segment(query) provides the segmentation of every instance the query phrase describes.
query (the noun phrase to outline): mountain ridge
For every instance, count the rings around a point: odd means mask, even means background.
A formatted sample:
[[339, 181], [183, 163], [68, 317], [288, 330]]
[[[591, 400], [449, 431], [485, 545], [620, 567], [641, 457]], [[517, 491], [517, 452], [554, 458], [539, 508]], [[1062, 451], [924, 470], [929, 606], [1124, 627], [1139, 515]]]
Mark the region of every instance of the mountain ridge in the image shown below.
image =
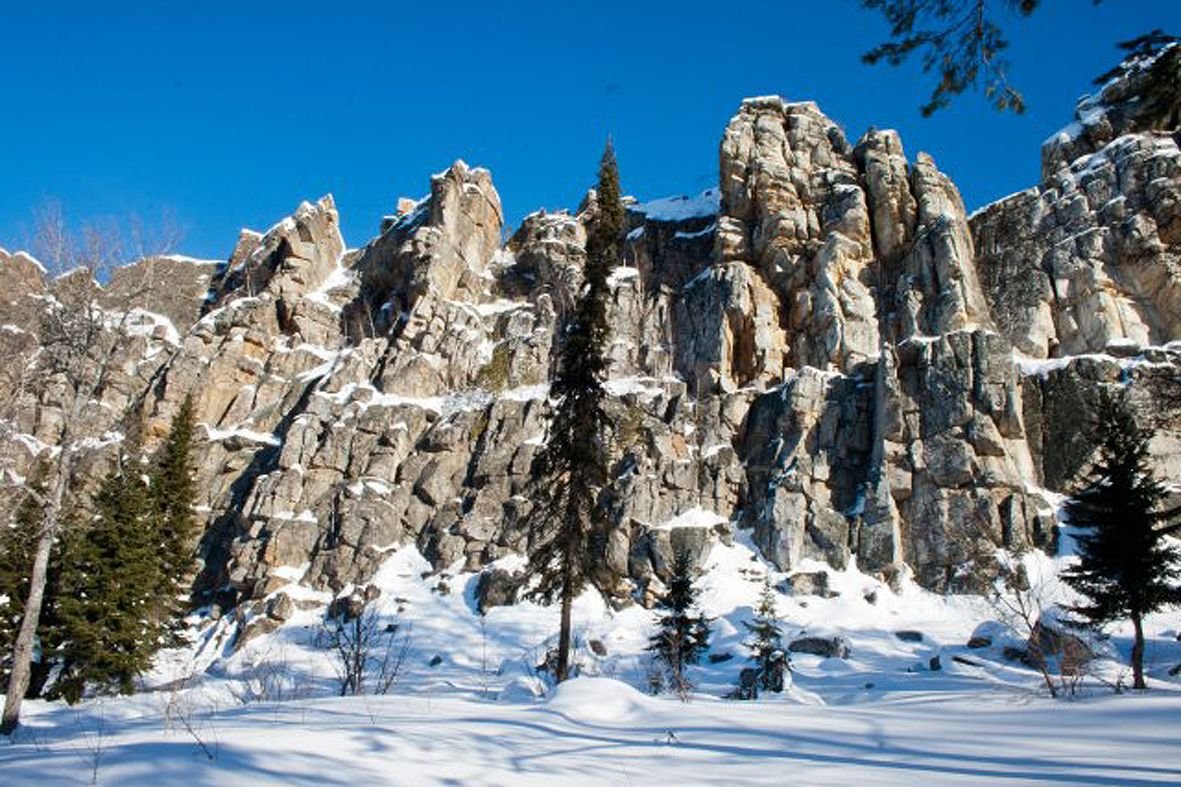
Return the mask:
[[[676, 211], [674, 199], [629, 205], [625, 265], [612, 276], [611, 312], [615, 482], [607, 497], [614, 528], [600, 558], [615, 579], [610, 596], [643, 598], [667, 576], [672, 550], [686, 547], [701, 561], [713, 541], [747, 529], [764, 556], [784, 571], [813, 558], [890, 578], [907, 566], [928, 589], [975, 588], [990, 549], [1053, 546], [1056, 495], [1065, 492], [1090, 452], [1078, 425], [1104, 387], [1122, 385], [1160, 433], [1153, 449], [1159, 467], [1174, 476], [1181, 463], [1181, 427], [1169, 415], [1181, 368], [1181, 157], [1175, 132], [1132, 127], [1070, 160], [1043, 151], [1043, 183], [967, 215], [955, 186], [924, 153], [909, 161], [896, 132], [871, 130], [853, 145], [814, 103], [763, 97], [744, 101], [722, 135], [716, 212]], [[346, 249], [332, 197], [306, 203], [264, 233], [244, 231], [225, 265], [161, 257], [121, 269], [92, 298], [114, 312], [144, 283], [155, 284], [135, 326], [120, 342], [123, 371], [90, 410], [95, 434], [136, 429], [149, 445], [161, 436], [186, 393], [193, 393], [202, 434], [197, 465], [204, 529], [196, 598], [223, 607], [261, 600], [293, 580], [338, 593], [364, 584], [390, 549], [413, 542], [438, 572], [459, 564], [472, 571], [523, 548], [524, 481], [545, 427], [545, 399], [555, 343], [579, 288], [591, 194], [577, 213], [531, 213], [504, 243], [504, 215], [489, 171], [459, 163], [431, 178], [428, 198], [403, 204], [365, 247]], [[13, 357], [32, 358], [38, 347], [39, 308], [73, 280], [48, 278], [27, 255], [0, 253], [5, 348]], [[0, 453], [12, 477], [27, 476], [38, 452], [52, 451], [65, 390], [8, 387], [14, 406]]]

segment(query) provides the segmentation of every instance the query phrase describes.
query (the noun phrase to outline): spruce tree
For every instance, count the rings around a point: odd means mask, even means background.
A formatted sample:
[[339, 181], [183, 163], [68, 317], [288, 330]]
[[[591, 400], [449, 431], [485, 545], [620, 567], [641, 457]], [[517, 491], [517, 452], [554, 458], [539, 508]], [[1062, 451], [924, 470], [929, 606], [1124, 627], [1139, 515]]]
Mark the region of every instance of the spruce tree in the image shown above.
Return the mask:
[[100, 691], [132, 692], [134, 677], [148, 667], [152, 656], [161, 645], [162, 628], [153, 609], [162, 580], [162, 560], [152, 521], [153, 512], [143, 469], [139, 460], [126, 456], [110, 470], [93, 498], [94, 517], [68, 545], [64, 559], [60, 607], [63, 671], [54, 691], [72, 702], [80, 698], [87, 685], [93, 685]]
[[[39, 535], [43, 522], [41, 505], [37, 501], [47, 493], [45, 480], [50, 468], [40, 463], [30, 473], [29, 487], [31, 494], [26, 495], [18, 506], [10, 523], [0, 527], [0, 655], [5, 681], [9, 667], [8, 660], [21, 624], [29, 589], [29, 578]], [[45, 591], [37, 632], [39, 658], [33, 662], [26, 697], [37, 697], [49, 674], [58, 625], [57, 604], [60, 591], [61, 551], [59, 542], [51, 554]]]
[[757, 688], [778, 692], [783, 691], [785, 674], [788, 669], [788, 658], [782, 644], [782, 633], [777, 612], [774, 592], [769, 579], [765, 577], [754, 621], [743, 622], [751, 636], [744, 644], [750, 652], [749, 658], [755, 662]]
[[555, 671], [555, 680], [564, 681], [569, 675], [572, 603], [593, 574], [595, 545], [605, 540], [606, 526], [598, 495], [607, 486], [607, 417], [604, 407], [609, 327], [607, 323], [608, 277], [611, 269], [619, 264], [625, 216], [620, 194], [618, 173], [613, 148], [609, 142], [599, 166], [596, 208], [588, 230], [583, 288], [562, 340], [560, 357], [549, 396], [553, 411], [548, 441], [534, 458], [530, 490], [533, 506], [529, 516], [529, 544], [530, 572], [538, 579], [532, 597], [548, 602], [559, 599], [561, 606], [560, 632]]
[[185, 604], [183, 600], [193, 564], [194, 541], [197, 531], [197, 521], [193, 511], [196, 495], [191, 454], [195, 424], [194, 408], [191, 396], [186, 396], [172, 422], [168, 436], [155, 456], [150, 477], [150, 491], [152, 522], [160, 552], [160, 585], [157, 590], [159, 618], [173, 637], [178, 633]]
[[668, 592], [659, 602], [659, 608], [667, 612], [659, 620], [659, 627], [649, 640], [648, 650], [662, 667], [667, 684], [683, 700], [687, 699], [694, 686], [687, 676], [687, 667], [698, 663], [701, 654], [707, 650], [710, 631], [708, 619], [701, 613], [694, 614], [698, 592], [693, 583], [692, 564], [688, 553], [682, 549], [675, 554]]
[[1083, 624], [1096, 628], [1117, 620], [1130, 619], [1135, 632], [1131, 656], [1135, 689], [1146, 689], [1143, 672], [1144, 639], [1142, 621], [1146, 615], [1166, 605], [1181, 603], [1181, 589], [1176, 582], [1181, 573], [1181, 551], [1163, 540], [1168, 528], [1163, 524], [1177, 513], [1161, 511], [1168, 491], [1154, 476], [1148, 462], [1150, 432], [1139, 427], [1125, 402], [1106, 395], [1101, 402], [1096, 432], [1099, 452], [1082, 489], [1067, 500], [1065, 509], [1070, 524], [1087, 532], [1077, 537], [1079, 562], [1063, 573], [1063, 580], [1087, 599], [1071, 608]]
[[32, 496], [26, 496], [17, 508], [11, 522], [0, 528], [0, 647], [5, 655], [10, 654], [23, 613], [28, 591], [28, 578], [40, 524], [40, 509]]

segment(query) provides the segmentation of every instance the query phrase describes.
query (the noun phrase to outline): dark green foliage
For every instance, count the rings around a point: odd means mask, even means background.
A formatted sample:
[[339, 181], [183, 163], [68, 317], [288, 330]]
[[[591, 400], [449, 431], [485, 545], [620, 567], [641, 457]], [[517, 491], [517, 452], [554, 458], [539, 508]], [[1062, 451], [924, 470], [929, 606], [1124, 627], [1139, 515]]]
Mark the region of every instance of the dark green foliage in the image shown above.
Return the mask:
[[26, 496], [17, 509], [11, 522], [0, 527], [0, 596], [6, 597], [0, 602], [0, 653], [10, 654], [23, 613], [28, 593], [28, 578], [32, 565], [37, 538], [41, 525], [41, 514], [40, 507], [32, 496]]
[[1148, 462], [1150, 433], [1138, 427], [1125, 401], [1104, 395], [1095, 432], [1099, 453], [1082, 489], [1068, 500], [1065, 508], [1070, 524], [1087, 532], [1077, 537], [1080, 562], [1063, 572], [1063, 580], [1086, 598], [1086, 602], [1070, 608], [1084, 624], [1096, 627], [1118, 620], [1131, 618], [1135, 631], [1132, 661], [1135, 688], [1145, 688], [1142, 665], [1143, 649], [1142, 618], [1165, 605], [1181, 603], [1181, 591], [1176, 582], [1181, 573], [1181, 551], [1165, 541], [1165, 523], [1177, 513], [1161, 511], [1168, 492], [1154, 476]]
[[159, 541], [152, 525], [152, 503], [139, 460], [126, 457], [107, 474], [93, 500], [94, 516], [69, 543], [65, 557], [59, 603], [62, 642], [60, 652], [64, 667], [54, 691], [72, 702], [81, 697], [86, 685], [93, 684], [101, 691], [132, 692], [134, 676], [146, 669], [161, 643], [162, 628], [156, 613], [157, 594], [164, 581]]
[[133, 447], [107, 475], [92, 500], [93, 515], [88, 522], [68, 527], [57, 603], [60, 620], [53, 637], [63, 670], [54, 691], [72, 702], [79, 698], [87, 686], [130, 693], [135, 675], [146, 669], [161, 646], [176, 642], [184, 605], [183, 598], [192, 567], [197, 524], [193, 509], [196, 496], [191, 455], [195, 422], [192, 400], [187, 396], [172, 422], [168, 436], [149, 466], [144, 464]]
[[625, 221], [613, 148], [608, 144], [600, 165], [596, 213], [589, 226], [583, 291], [562, 339], [561, 355], [551, 387], [551, 400], [555, 405], [547, 442], [533, 461], [530, 495], [535, 505], [530, 515], [530, 571], [539, 580], [532, 595], [548, 602], [560, 597], [563, 606], [557, 675], [558, 681], [568, 677], [569, 613], [573, 599], [592, 576], [595, 550], [606, 538], [606, 529], [598, 497], [608, 483], [607, 416], [604, 409], [606, 369], [608, 274], [619, 262]]
[[1025, 106], [1022, 94], [1008, 84], [1006, 73], [1008, 64], [1000, 55], [1009, 44], [994, 14], [999, 5], [1020, 16], [1028, 16], [1039, 6], [1039, 0], [1007, 0], [963, 2], [959, 0], [861, 0], [864, 8], [881, 12], [891, 27], [890, 40], [875, 47], [864, 54], [862, 60], [870, 65], [883, 61], [895, 66], [904, 62], [913, 54], [918, 53], [923, 72], [937, 72], [939, 80], [928, 102], [920, 109], [925, 118], [948, 105], [953, 97], [982, 84], [984, 95], [997, 109], [1023, 113]]
[[685, 672], [688, 666], [697, 664], [702, 653], [707, 650], [710, 631], [708, 619], [701, 613], [694, 614], [698, 592], [693, 583], [691, 560], [686, 552], [680, 551], [675, 555], [668, 592], [660, 601], [659, 608], [665, 611], [659, 621], [659, 628], [650, 638], [647, 649], [661, 666], [665, 675], [665, 683], [684, 700], [694, 687]]
[[[8, 524], [0, 526], [0, 597], [5, 597], [0, 603], [0, 655], [3, 678], [7, 681], [8, 663], [23, 616], [29, 589], [29, 580], [38, 539], [43, 523], [42, 508], [37, 499], [46, 493], [45, 479], [48, 473], [47, 466], [39, 465], [32, 471], [29, 483], [30, 494], [25, 496]], [[48, 675], [50, 666], [49, 653], [52, 649], [58, 625], [57, 603], [61, 568], [61, 552], [59, 543], [51, 554], [44, 597], [38, 629], [40, 658], [34, 661], [27, 696], [37, 697]]]
[[750, 652], [750, 658], [755, 664], [754, 696], [741, 698], [753, 699], [757, 697], [757, 690], [761, 689], [779, 692], [783, 690], [785, 674], [789, 668], [788, 657], [782, 643], [782, 633], [776, 608], [774, 592], [771, 586], [769, 579], [765, 578], [754, 620], [742, 622], [751, 636], [744, 644]]
[[192, 399], [187, 395], [172, 422], [169, 434], [156, 454], [150, 477], [150, 500], [152, 511], [152, 523], [159, 548], [161, 580], [158, 590], [157, 615], [174, 635], [178, 630], [185, 605], [184, 601], [193, 564], [194, 541], [197, 535], [197, 522], [193, 511], [196, 495], [191, 457], [195, 419]]

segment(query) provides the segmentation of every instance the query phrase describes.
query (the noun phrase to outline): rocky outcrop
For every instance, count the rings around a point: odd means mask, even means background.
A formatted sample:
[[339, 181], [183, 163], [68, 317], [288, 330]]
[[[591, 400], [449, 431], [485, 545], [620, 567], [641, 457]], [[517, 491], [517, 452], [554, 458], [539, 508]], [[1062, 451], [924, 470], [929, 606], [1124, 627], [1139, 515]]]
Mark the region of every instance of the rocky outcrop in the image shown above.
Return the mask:
[[1020, 359], [1022, 408], [1036, 483], [1057, 491], [1067, 490], [1087, 467], [1092, 446], [1085, 428], [1095, 415], [1103, 388], [1127, 390], [1140, 418], [1157, 432], [1152, 444], [1158, 470], [1167, 478], [1177, 478], [1181, 426], [1175, 416], [1181, 393], [1175, 342], [1181, 334], [1181, 155], [1176, 124], [1181, 103], [1174, 86], [1170, 107], [1142, 95], [1158, 67], [1176, 68], [1181, 49], [1173, 45], [1154, 58], [1132, 57], [1097, 93], [1079, 99], [1075, 122], [1047, 140], [1042, 149], [1042, 183], [978, 211], [971, 220], [984, 292], [1000, 333], [1014, 346]]
[[1172, 43], [1155, 54], [1137, 53], [1121, 64], [1095, 94], [1082, 96], [1077, 105], [1074, 122], [1042, 144], [1042, 183], [980, 211], [973, 219], [987, 295], [1002, 332], [1027, 356], [1044, 358], [1162, 344], [1176, 338], [1181, 327], [1181, 258], [1181, 154], [1176, 127], [1181, 119], [1181, 96], [1176, 87], [1181, 60], [1181, 46]]
[[[956, 590], [980, 581], [975, 566], [998, 546], [1050, 545], [1054, 511], [1040, 488], [1062, 492], [1088, 460], [1088, 443], [1078, 425], [1104, 386], [1128, 385], [1161, 430], [1155, 445], [1163, 469], [1181, 466], [1181, 428], [1164, 414], [1178, 395], [1178, 323], [1181, 162], [1174, 138], [1147, 129], [1124, 134], [1050, 174], [1042, 184], [968, 217], [955, 186], [924, 153], [909, 161], [896, 132], [870, 130], [854, 146], [814, 104], [763, 98], [744, 101], [721, 140], [719, 187], [701, 195], [629, 204], [625, 260], [610, 276], [612, 463], [611, 530], [600, 556], [609, 593], [642, 600], [668, 578], [673, 553], [684, 549], [701, 562], [714, 541], [746, 528], [767, 558], [787, 570], [810, 558], [893, 576], [907, 567], [927, 587]], [[429, 197], [403, 202], [367, 246], [346, 250], [331, 197], [308, 203], [264, 233], [244, 231], [227, 263], [214, 269], [189, 261], [160, 259], [122, 270], [104, 291], [85, 276], [51, 281], [28, 257], [0, 253], [0, 280], [7, 284], [3, 339], [35, 351], [39, 317], [56, 287], [84, 287], [111, 312], [143, 281], [166, 278], [165, 294], [143, 303], [122, 340], [122, 371], [94, 408], [94, 429], [116, 435], [135, 412], [149, 448], [190, 393], [201, 425], [197, 467], [205, 529], [198, 589], [224, 606], [234, 598], [265, 598], [294, 581], [337, 592], [363, 585], [395, 547], [414, 543], [438, 571], [485, 569], [478, 596], [484, 607], [511, 601], [524, 578], [494, 562], [525, 549], [526, 487], [533, 455], [545, 439], [547, 384], [561, 333], [581, 286], [591, 194], [578, 213], [534, 213], [502, 245], [503, 213], [490, 174], [459, 162], [431, 180]], [[9, 419], [4, 456], [18, 473], [55, 442], [62, 392], [48, 386], [20, 393], [27, 404]]]
[[1094, 153], [1051, 174], [1040, 186], [1013, 196], [979, 213], [972, 221], [980, 249], [979, 263], [999, 329], [1024, 354], [1038, 358], [1101, 352], [1129, 345], [1140, 348], [1162, 344], [1181, 334], [1181, 256], [1181, 150], [1172, 136], [1150, 132], [1121, 136]]

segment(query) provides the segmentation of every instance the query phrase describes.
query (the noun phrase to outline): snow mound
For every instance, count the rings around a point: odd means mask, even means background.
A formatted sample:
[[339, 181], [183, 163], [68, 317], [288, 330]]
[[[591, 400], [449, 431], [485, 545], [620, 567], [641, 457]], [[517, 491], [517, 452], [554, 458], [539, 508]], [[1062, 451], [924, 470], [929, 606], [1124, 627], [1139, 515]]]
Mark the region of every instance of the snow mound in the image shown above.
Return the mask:
[[518, 704], [534, 702], [545, 695], [545, 686], [539, 678], [532, 676], [518, 676], [512, 680], [498, 693], [497, 698], [498, 702]]
[[591, 722], [620, 722], [640, 718], [648, 714], [649, 699], [634, 688], [617, 680], [606, 678], [573, 678], [562, 683], [555, 689], [545, 707], [549, 710], [557, 713], [572, 721]]

